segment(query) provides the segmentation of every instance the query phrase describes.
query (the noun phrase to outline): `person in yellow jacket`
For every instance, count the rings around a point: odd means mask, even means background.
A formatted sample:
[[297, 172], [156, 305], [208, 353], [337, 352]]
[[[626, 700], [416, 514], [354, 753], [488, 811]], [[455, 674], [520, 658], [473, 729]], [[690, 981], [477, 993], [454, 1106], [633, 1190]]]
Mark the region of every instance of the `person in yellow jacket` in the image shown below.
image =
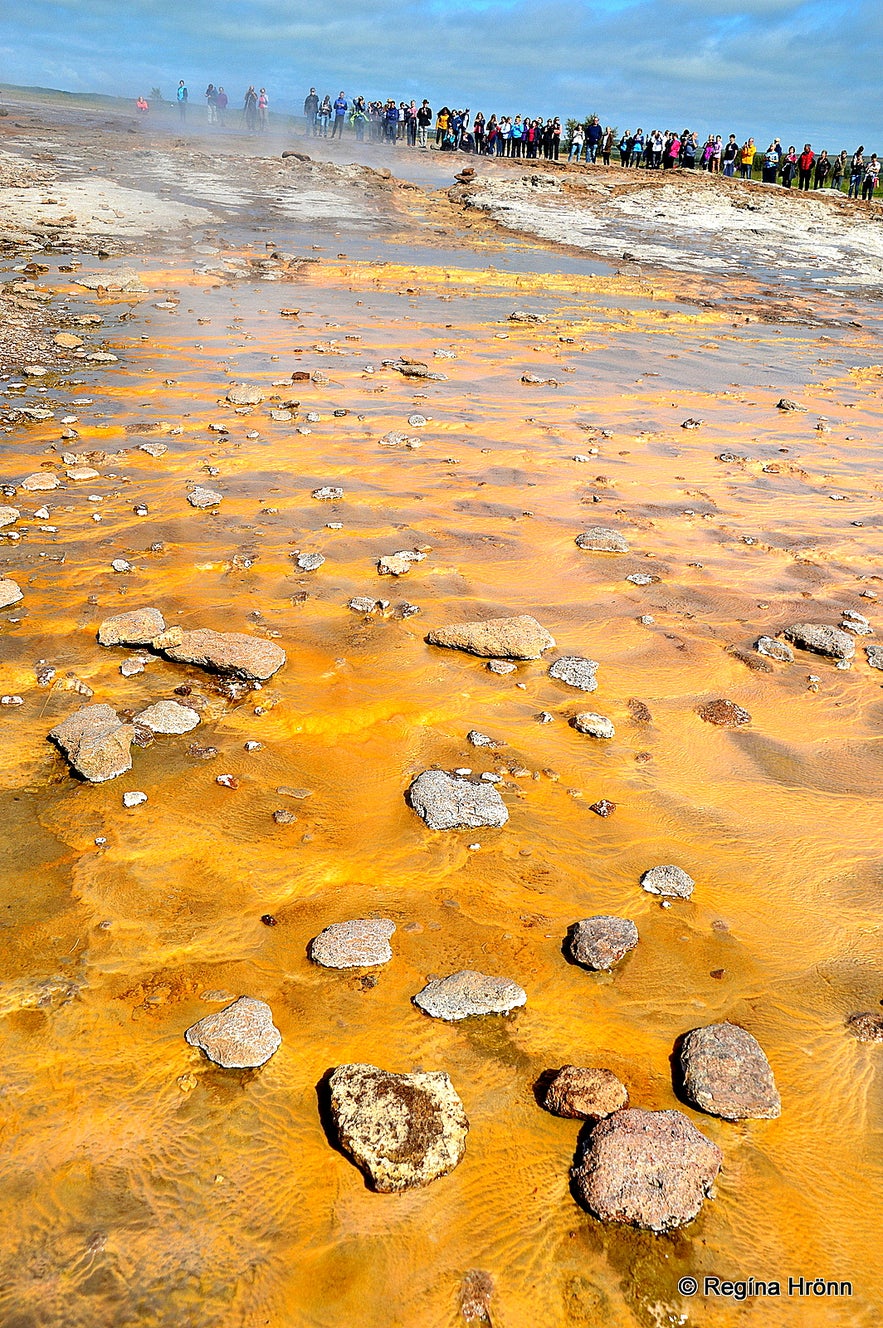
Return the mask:
[[443, 107], [438, 113], [436, 120], [436, 145], [440, 147], [448, 130], [450, 124], [451, 114], [449, 108]]
[[749, 137], [740, 150], [740, 159], [741, 167], [740, 174], [742, 179], [751, 179], [752, 172], [756, 150], [755, 143], [753, 137]]

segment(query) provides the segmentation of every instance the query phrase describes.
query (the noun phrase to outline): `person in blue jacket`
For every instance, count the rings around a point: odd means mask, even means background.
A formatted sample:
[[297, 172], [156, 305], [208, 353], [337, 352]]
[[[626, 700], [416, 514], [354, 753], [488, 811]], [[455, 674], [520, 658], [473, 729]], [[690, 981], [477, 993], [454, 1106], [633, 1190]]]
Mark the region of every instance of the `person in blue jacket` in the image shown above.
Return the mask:
[[341, 91], [333, 103], [334, 119], [331, 136], [332, 140], [336, 136], [342, 138], [345, 119], [348, 109], [348, 102], [343, 91]]

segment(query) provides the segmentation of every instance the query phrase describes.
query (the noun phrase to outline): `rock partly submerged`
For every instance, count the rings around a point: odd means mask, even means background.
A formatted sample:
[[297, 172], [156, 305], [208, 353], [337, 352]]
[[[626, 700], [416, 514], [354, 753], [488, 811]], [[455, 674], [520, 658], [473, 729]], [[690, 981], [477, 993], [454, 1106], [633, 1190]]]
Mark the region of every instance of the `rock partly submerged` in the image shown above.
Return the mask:
[[572, 721], [573, 727], [579, 732], [598, 739], [611, 740], [615, 735], [615, 727], [610, 719], [595, 712], [585, 712], [576, 713]]
[[706, 722], [715, 726], [729, 728], [742, 726], [751, 722], [751, 714], [732, 700], [720, 698], [702, 704], [697, 709], [698, 716]]
[[608, 971], [637, 945], [639, 937], [636, 925], [631, 920], [609, 915], [597, 915], [576, 923], [569, 929], [566, 942], [568, 953], [575, 962], [591, 971]]
[[594, 692], [598, 686], [596, 674], [599, 666], [597, 662], [585, 657], [573, 656], [563, 656], [554, 662], [549, 669], [549, 676], [570, 686], [586, 692]]
[[696, 884], [688, 873], [678, 866], [668, 864], [653, 867], [641, 876], [641, 886], [646, 892], [666, 897], [686, 898], [692, 894]]
[[440, 770], [426, 770], [414, 779], [407, 792], [407, 799], [411, 807], [424, 821], [431, 830], [442, 830], [476, 828], [483, 826], [502, 827], [509, 820], [509, 813], [501, 796], [493, 784], [453, 775]]
[[795, 645], [802, 649], [840, 660], [851, 660], [855, 652], [855, 642], [852, 636], [839, 628], [824, 624], [798, 623], [785, 628], [782, 634]]
[[680, 1049], [680, 1063], [684, 1095], [693, 1105], [710, 1114], [734, 1121], [745, 1119], [767, 1119], [779, 1117], [781, 1104], [772, 1071], [766, 1056], [756, 1039], [744, 1028], [725, 1021], [693, 1030], [684, 1037]]
[[162, 651], [168, 658], [176, 662], [192, 664], [210, 671], [238, 677], [248, 681], [268, 681], [286, 661], [285, 651], [272, 641], [240, 633], [220, 633], [206, 628], [183, 632], [180, 644], [166, 645]]
[[200, 716], [194, 709], [171, 700], [162, 700], [135, 714], [135, 723], [150, 729], [154, 733], [165, 735], [177, 735], [187, 733], [200, 724]]
[[142, 607], [137, 609], [114, 615], [101, 622], [98, 629], [98, 640], [100, 644], [107, 647], [121, 645], [148, 645], [167, 628], [162, 614], [158, 609], [151, 607]]
[[754, 642], [754, 649], [759, 654], [782, 662], [793, 663], [794, 655], [790, 647], [786, 644], [766, 635], [762, 635]]
[[256, 1068], [265, 1064], [281, 1045], [281, 1034], [274, 1024], [270, 1006], [263, 1001], [247, 996], [243, 996], [222, 1010], [209, 1014], [187, 1029], [184, 1035], [189, 1044], [202, 1050], [211, 1061], [224, 1068]]
[[602, 526], [593, 526], [575, 537], [575, 544], [584, 551], [608, 553], [626, 553], [630, 550], [627, 542], [621, 534], [614, 529]]
[[597, 1067], [582, 1067], [567, 1065], [556, 1072], [546, 1085], [542, 1101], [546, 1110], [558, 1116], [569, 1119], [600, 1120], [626, 1107], [628, 1100], [628, 1093], [624, 1084], [608, 1069]]
[[387, 919], [355, 919], [332, 924], [325, 928], [310, 942], [309, 953], [312, 961], [322, 966], [335, 969], [381, 965], [391, 961], [392, 953], [389, 941], [396, 929], [395, 924]]
[[73, 769], [89, 782], [98, 783], [114, 778], [130, 770], [132, 766], [131, 747], [135, 734], [134, 726], [120, 719], [110, 705], [94, 704], [83, 707], [50, 730], [48, 737], [60, 747]]
[[395, 1074], [370, 1064], [355, 1063], [338, 1066], [329, 1077], [329, 1110], [341, 1146], [368, 1178], [373, 1188], [382, 1193], [393, 1193], [427, 1185], [452, 1171], [464, 1156], [469, 1125], [463, 1105], [446, 1072]]
[[697, 1216], [715, 1181], [723, 1161], [721, 1150], [677, 1110], [653, 1111], [631, 1108], [620, 1110], [584, 1133], [571, 1174], [576, 1193], [588, 1210], [602, 1221], [636, 1227], [660, 1233], [684, 1226]]
[[23, 598], [23, 593], [18, 583], [9, 578], [4, 578], [0, 580], [0, 609], [4, 609], [12, 606], [20, 602]]
[[492, 1014], [508, 1014], [511, 1010], [526, 1004], [527, 996], [523, 989], [511, 980], [488, 975], [472, 970], [462, 970], [443, 978], [430, 980], [422, 990], [413, 997], [414, 1003], [429, 1016], [449, 1021], [456, 1021], [472, 1016]]
[[554, 638], [531, 615], [516, 616], [461, 623], [432, 630], [426, 636], [427, 642], [434, 645], [457, 649], [485, 658], [498, 659], [538, 659], [544, 651], [555, 646]]

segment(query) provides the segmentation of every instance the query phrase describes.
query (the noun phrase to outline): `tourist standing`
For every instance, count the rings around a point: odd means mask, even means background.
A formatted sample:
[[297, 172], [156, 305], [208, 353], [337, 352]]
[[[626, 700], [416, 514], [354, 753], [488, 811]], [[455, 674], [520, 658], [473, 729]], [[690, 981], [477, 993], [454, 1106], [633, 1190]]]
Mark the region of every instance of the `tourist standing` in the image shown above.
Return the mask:
[[831, 190], [842, 191], [842, 182], [847, 170], [848, 156], [847, 152], [844, 148], [833, 161], [832, 167]]
[[862, 199], [868, 201], [872, 200], [874, 192], [878, 183], [880, 165], [876, 154], [872, 154], [870, 159], [865, 168], [864, 178], [862, 188]]
[[246, 128], [249, 133], [255, 132], [257, 124], [257, 114], [258, 96], [252, 84], [249, 86], [244, 98], [243, 108]]
[[332, 140], [336, 136], [342, 140], [345, 118], [349, 108], [345, 93], [341, 90], [333, 104], [334, 119], [331, 136]]
[[814, 189], [820, 189], [825, 188], [827, 178], [831, 171], [832, 167], [826, 150], [822, 150], [820, 153], [815, 165], [814, 182]]
[[811, 148], [811, 144], [807, 143], [804, 148], [798, 159], [799, 189], [803, 191], [809, 191], [811, 184], [812, 169], [815, 162], [815, 155]]
[[439, 149], [443, 142], [449, 127], [451, 114], [450, 110], [445, 105], [438, 113], [436, 120], [436, 145]]
[[428, 101], [425, 98], [417, 112], [417, 141], [421, 149], [427, 149], [427, 139], [428, 129], [432, 122], [433, 113]]
[[592, 116], [584, 129], [584, 136], [586, 147], [586, 161], [594, 164], [602, 144], [604, 135], [597, 116]]
[[782, 183], [787, 188], [792, 188], [794, 178], [798, 170], [798, 157], [794, 145], [791, 145], [783, 158], [781, 167]]
[[864, 151], [863, 146], [859, 146], [852, 158], [850, 170], [850, 181], [848, 191], [848, 198], [858, 198], [863, 184], [865, 170]]
[[573, 163], [574, 157], [579, 164], [585, 141], [585, 132], [581, 124], [577, 124], [574, 129], [572, 134], [568, 159], [568, 164]]
[[723, 174], [731, 179], [735, 175], [737, 159], [739, 155], [739, 150], [737, 141], [735, 135], [731, 133], [727, 143], [723, 148], [722, 158], [723, 162]]
[[779, 167], [779, 155], [773, 143], [770, 143], [769, 147], [764, 155], [762, 163], [762, 182], [769, 184], [776, 184], [777, 182]]
[[313, 136], [318, 136], [318, 122], [319, 100], [315, 88], [311, 87], [307, 96], [304, 101], [303, 109], [306, 122], [306, 127], [308, 135]]
[[176, 93], [176, 99], [178, 107], [180, 121], [183, 123], [186, 119], [186, 113], [188, 101], [188, 90], [183, 79], [179, 83]]
[[209, 83], [204, 95], [207, 103], [208, 123], [213, 124], [217, 122], [217, 92], [213, 83]]
[[216, 96], [216, 102], [217, 114], [219, 122], [222, 128], [226, 125], [226, 113], [229, 102], [228, 96], [222, 86], [219, 85]]
[[268, 114], [269, 100], [265, 88], [261, 88], [258, 97], [257, 107], [258, 109], [258, 124], [260, 132], [266, 132], [268, 127]]
[[750, 136], [743, 145], [740, 151], [740, 177], [744, 180], [750, 180], [753, 169], [756, 149], [754, 139]]

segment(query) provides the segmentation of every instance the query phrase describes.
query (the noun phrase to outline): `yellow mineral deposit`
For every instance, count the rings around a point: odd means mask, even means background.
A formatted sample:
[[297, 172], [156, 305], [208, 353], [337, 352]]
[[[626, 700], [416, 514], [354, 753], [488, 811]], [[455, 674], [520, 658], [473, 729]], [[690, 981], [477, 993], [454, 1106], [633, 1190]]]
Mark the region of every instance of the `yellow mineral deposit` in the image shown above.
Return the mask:
[[[845, 1017], [880, 1002], [881, 680], [858, 645], [850, 671], [798, 649], [793, 665], [761, 659], [752, 642], [799, 620], [837, 624], [846, 608], [877, 618], [881, 581], [878, 316], [844, 327], [840, 300], [818, 294], [814, 318], [766, 322], [761, 291], [745, 276], [706, 308], [698, 278], [566, 275], [476, 266], [436, 266], [323, 258], [274, 284], [137, 261], [146, 297], [86, 292], [55, 270], [40, 279], [62, 304], [105, 317], [86, 337], [118, 356], [40, 394], [56, 418], [6, 426], [3, 479], [63, 470], [62, 448], [85, 454], [101, 478], [14, 499], [21, 541], [4, 543], [2, 562], [25, 596], [3, 614], [3, 691], [25, 702], [4, 709], [3, 810], [3, 1321], [18, 1328], [166, 1324], [440, 1328], [460, 1321], [460, 1287], [470, 1269], [488, 1274], [495, 1328], [615, 1324], [863, 1324], [883, 1296], [874, 1197], [880, 1188], [879, 1050], [846, 1035]], [[633, 1107], [683, 1110], [724, 1153], [715, 1195], [692, 1225], [672, 1237], [601, 1225], [576, 1205], [568, 1181], [580, 1124], [542, 1111], [533, 1090], [543, 1071], [567, 1064], [605, 1066], [624, 1081]], [[352, 1062], [449, 1073], [471, 1123], [464, 1161], [425, 1190], [378, 1196], [324, 1133], [316, 1087], [332, 1066]], [[730, 1124], [685, 1107], [672, 1088], [671, 1050], [687, 1029], [725, 1019], [745, 1025], [768, 1053], [783, 1103], [779, 1119]], [[262, 689], [221, 692], [213, 675], [151, 655], [131, 678], [119, 666], [140, 649], [97, 644], [100, 620], [150, 604], [173, 626], [243, 632], [281, 644], [288, 662]], [[77, 781], [45, 735], [89, 698], [67, 689], [73, 677], [121, 714], [173, 697], [202, 711], [199, 729], [134, 747], [132, 772], [97, 786]], [[411, 778], [430, 766], [494, 773], [511, 818], [502, 829], [431, 832], [404, 801]], [[260, 1071], [223, 1072], [183, 1040], [184, 1029], [244, 993], [268, 1002], [283, 1045]], [[556, 638], [556, 649], [497, 676], [482, 658], [424, 643], [434, 625], [529, 613]], [[429, 978], [467, 968], [514, 979], [529, 998], [513, 1015], [450, 1023], [427, 1018], [410, 1001]], [[392, 961], [371, 976], [312, 965], [307, 944], [328, 923], [374, 915], [395, 921]], [[690, 1302], [677, 1295], [679, 1276], [851, 1279], [854, 1298]], [[570, 924], [602, 912], [635, 920], [641, 941], [611, 974], [569, 965], [561, 947]], [[638, 885], [643, 871], [663, 862], [681, 865], [697, 882], [692, 898], [665, 906]], [[589, 696], [547, 676], [561, 654], [597, 660], [598, 690]], [[702, 721], [696, 708], [719, 698], [743, 706], [751, 722], [727, 729]], [[628, 553], [583, 552], [574, 537], [598, 524], [622, 534]], [[616, 737], [601, 743], [568, 722], [588, 708], [612, 719]], [[377, 576], [377, 559], [404, 550], [425, 551], [402, 578]], [[224, 401], [231, 382], [259, 385], [266, 400], [242, 409]], [[417, 360], [444, 379], [407, 378], [383, 361]], [[223, 495], [215, 509], [187, 506], [196, 484]], [[326, 559], [315, 572], [299, 571], [294, 556], [315, 551]], [[349, 609], [352, 596], [391, 602], [369, 613]], [[59, 442], [64, 415], [76, 416], [76, 441]], [[495, 738], [496, 749], [468, 745], [471, 728]], [[55, 666], [53, 681], [37, 686], [37, 661]], [[145, 791], [147, 803], [124, 809], [127, 790]], [[344, 490], [337, 501], [312, 498], [322, 485]], [[265, 249], [222, 250], [247, 261]], [[510, 321], [525, 308], [546, 322]]]

